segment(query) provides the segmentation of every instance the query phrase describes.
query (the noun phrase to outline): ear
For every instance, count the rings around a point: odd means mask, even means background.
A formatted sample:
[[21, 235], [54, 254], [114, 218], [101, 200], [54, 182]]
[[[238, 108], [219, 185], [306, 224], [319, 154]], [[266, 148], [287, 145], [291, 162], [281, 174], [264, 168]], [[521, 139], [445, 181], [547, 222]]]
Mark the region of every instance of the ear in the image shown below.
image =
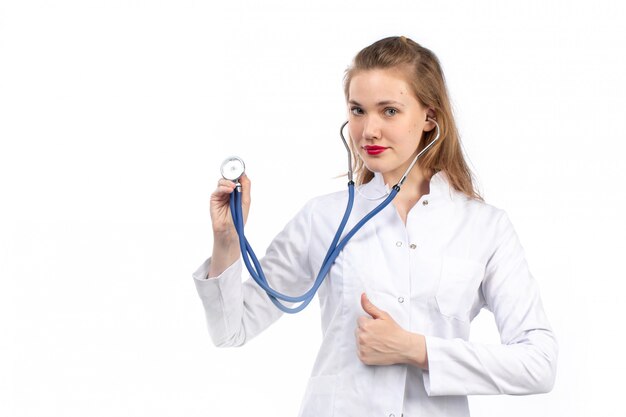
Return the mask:
[[428, 108], [426, 112], [426, 122], [424, 127], [424, 131], [430, 131], [435, 128], [436, 125], [432, 122], [431, 123], [430, 119], [435, 119], [436, 121], [436, 117], [435, 110], [432, 108]]

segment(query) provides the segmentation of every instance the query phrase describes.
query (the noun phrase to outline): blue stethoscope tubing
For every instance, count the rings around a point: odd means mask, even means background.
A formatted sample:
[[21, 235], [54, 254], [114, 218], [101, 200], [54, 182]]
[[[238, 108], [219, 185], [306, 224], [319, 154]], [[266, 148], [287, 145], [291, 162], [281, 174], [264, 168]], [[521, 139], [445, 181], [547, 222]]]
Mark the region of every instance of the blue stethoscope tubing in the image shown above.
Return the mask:
[[[341, 126], [340, 134], [349, 155], [349, 165], [348, 200], [344, 215], [326, 255], [313, 285], [308, 291], [300, 296], [289, 296], [281, 293], [271, 288], [268, 283], [260, 263], [244, 233], [244, 226], [241, 196], [241, 186], [237, 181], [237, 186], [230, 196], [230, 209], [234, 225], [238, 235], [241, 253], [245, 265], [254, 281], [265, 291], [272, 302], [283, 312], [294, 314], [304, 309], [312, 300], [316, 292], [323, 282], [335, 260], [351, 238], [373, 217], [385, 208], [394, 199], [415, 163], [439, 139], [440, 133], [439, 126], [435, 120], [431, 118], [437, 128], [437, 135], [414, 159], [399, 182], [393, 186], [387, 197], [377, 206], [368, 213], [340, 240], [351, 213], [354, 201], [354, 182], [352, 177], [351, 152], [342, 132], [348, 121]], [[278, 300], [295, 303], [302, 302], [296, 307], [287, 307]]]
[[[344, 215], [332, 242], [327, 252], [314, 284], [307, 292], [300, 296], [290, 296], [280, 293], [269, 286], [259, 261], [244, 234], [244, 229], [240, 187], [236, 187], [230, 197], [230, 207], [235, 227], [238, 234], [243, 261], [255, 282], [265, 291], [272, 302], [282, 311], [293, 314], [303, 310], [312, 300], [319, 287], [323, 282], [335, 260], [348, 242], [368, 221], [382, 210], [390, 203], [399, 191], [399, 186], [394, 186], [387, 198], [365, 216], [339, 241], [351, 213], [354, 200], [354, 182], [350, 181], [348, 185], [349, 197]], [[295, 308], [286, 307], [278, 299], [289, 302], [303, 302]]]

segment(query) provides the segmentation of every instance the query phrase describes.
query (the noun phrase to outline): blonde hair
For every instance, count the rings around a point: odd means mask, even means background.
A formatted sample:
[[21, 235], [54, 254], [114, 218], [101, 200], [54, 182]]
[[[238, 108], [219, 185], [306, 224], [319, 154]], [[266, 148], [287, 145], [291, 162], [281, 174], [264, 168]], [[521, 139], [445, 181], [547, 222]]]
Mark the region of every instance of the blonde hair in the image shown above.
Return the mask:
[[[435, 118], [440, 127], [440, 139], [420, 158], [418, 165], [429, 177], [440, 171], [445, 173], [451, 186], [470, 198], [484, 201], [474, 185], [473, 175], [465, 161], [448, 94], [444, 76], [438, 59], [433, 52], [408, 38], [401, 36], [399, 37], [389, 37], [378, 41], [360, 51], [355, 57], [351, 65], [346, 71], [344, 78], [344, 95], [348, 101], [350, 82], [355, 74], [361, 71], [376, 69], [399, 69], [405, 74], [415, 96], [422, 106], [434, 109]], [[368, 183], [375, 176], [366, 167], [355, 151], [352, 141], [349, 142], [353, 155], [353, 168], [356, 184]], [[420, 151], [435, 138], [437, 128], [423, 133], [424, 139], [420, 144], [418, 151]]]

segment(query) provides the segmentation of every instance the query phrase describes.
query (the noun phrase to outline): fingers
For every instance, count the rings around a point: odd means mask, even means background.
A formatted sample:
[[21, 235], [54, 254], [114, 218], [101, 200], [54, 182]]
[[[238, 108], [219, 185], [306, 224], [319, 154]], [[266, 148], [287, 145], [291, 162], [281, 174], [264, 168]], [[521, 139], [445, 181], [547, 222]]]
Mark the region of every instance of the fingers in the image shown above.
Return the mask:
[[218, 185], [216, 191], [216, 192], [230, 194], [234, 190], [236, 185], [231, 181], [223, 179], [222, 179], [218, 181]]
[[[212, 198], [215, 201], [223, 202], [228, 200], [229, 196], [235, 189], [237, 185], [233, 181], [221, 178], [217, 183], [217, 187], [212, 194]], [[249, 208], [251, 199], [250, 196], [251, 182], [245, 173], [239, 180], [241, 187], [241, 200], [244, 211], [244, 220], [247, 216], [247, 212]]]
[[357, 328], [363, 329], [365, 325], [367, 322], [372, 320], [371, 318], [363, 316], [362, 316], [357, 319]]
[[249, 187], [251, 183], [251, 182], [247, 175], [245, 173], [240, 177], [239, 181], [242, 185], [242, 186], [250, 188]]
[[218, 180], [217, 185], [219, 187], [226, 187], [234, 189], [234, 188], [236, 185], [233, 181], [222, 178]]
[[250, 180], [245, 173], [244, 173], [240, 179], [238, 180], [241, 184], [242, 188], [242, 204], [247, 205], [249, 205], [251, 200], [251, 182]]
[[[218, 180], [217, 186], [217, 190], [225, 191], [230, 194], [236, 187], [236, 183], [230, 180], [224, 179], [222, 178]], [[243, 174], [239, 181], [242, 187], [242, 194], [249, 197], [250, 195], [251, 182], [247, 175]]]

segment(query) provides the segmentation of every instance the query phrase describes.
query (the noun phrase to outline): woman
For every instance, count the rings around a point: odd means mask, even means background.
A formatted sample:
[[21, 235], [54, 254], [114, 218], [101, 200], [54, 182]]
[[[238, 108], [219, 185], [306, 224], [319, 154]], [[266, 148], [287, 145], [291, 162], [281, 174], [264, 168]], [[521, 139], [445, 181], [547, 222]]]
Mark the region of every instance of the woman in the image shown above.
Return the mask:
[[[474, 188], [472, 176], [464, 160], [440, 64], [433, 52], [402, 36], [382, 39], [358, 53], [344, 80], [352, 148], [358, 188], [347, 231], [385, 197], [390, 187], [397, 183], [418, 152], [440, 135], [439, 139], [411, 171], [398, 196], [355, 235], [336, 260], [318, 293], [321, 307], [323, 339], [301, 407], [300, 416], [469, 416], [467, 394], [531, 394], [551, 391], [555, 379], [557, 344], [542, 306], [537, 285], [529, 271], [521, 245], [505, 212], [484, 202]], [[235, 184], [221, 179], [211, 198], [211, 215], [214, 234], [213, 255], [194, 274], [196, 286], [204, 305], [212, 339], [217, 346], [240, 346], [257, 335], [283, 314], [253, 280], [241, 281], [242, 267], [237, 236], [231, 221], [228, 200]], [[261, 263], [271, 287], [290, 295], [300, 295], [310, 288], [340, 221], [347, 199], [346, 191], [311, 199], [273, 241]], [[501, 338], [500, 346], [468, 342], [470, 323], [483, 307], [493, 312]], [[250, 180], [242, 177], [244, 218], [250, 207]]]

